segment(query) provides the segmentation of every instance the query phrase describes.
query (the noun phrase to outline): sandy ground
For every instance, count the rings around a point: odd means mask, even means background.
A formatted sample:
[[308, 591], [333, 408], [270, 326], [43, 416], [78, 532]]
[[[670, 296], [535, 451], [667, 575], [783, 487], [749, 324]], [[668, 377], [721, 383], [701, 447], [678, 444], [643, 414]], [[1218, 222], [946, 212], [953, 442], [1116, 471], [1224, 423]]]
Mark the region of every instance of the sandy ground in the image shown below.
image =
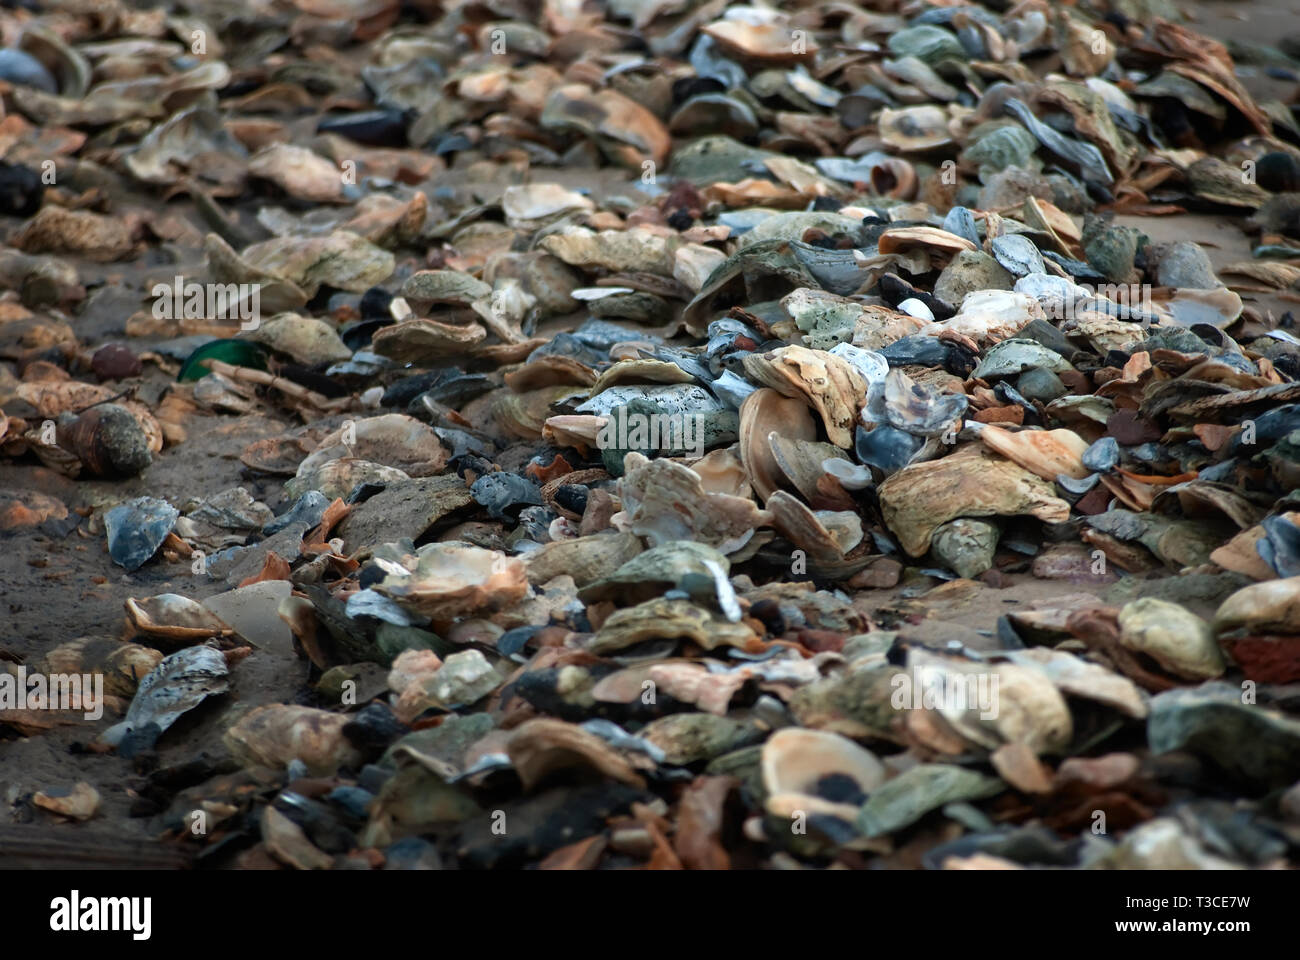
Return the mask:
[[[190, 572], [188, 564], [156, 560], [130, 575], [110, 562], [104, 538], [75, 532], [62, 540], [38, 535], [0, 539], [0, 647], [31, 662], [57, 644], [88, 635], [121, 635], [124, 599], [173, 591], [201, 599], [228, 588]], [[69, 481], [29, 464], [0, 466], [0, 489], [38, 489], [62, 497], [70, 508], [116, 502], [144, 493], [177, 502], [240, 485], [278, 511], [284, 502], [280, 482], [249, 474], [237, 458], [245, 443], [293, 426], [286, 417], [273, 413], [258, 422], [200, 415], [189, 424], [189, 442], [163, 452], [143, 476], [127, 482]], [[46, 814], [32, 811], [26, 800], [34, 790], [86, 780], [102, 795], [102, 814], [90, 824], [50, 826], [60, 831], [88, 831], [142, 839], [153, 834], [151, 821], [127, 816], [132, 802], [130, 763], [116, 756], [75, 753], [74, 749], [118, 718], [107, 716], [96, 725], [57, 729], [37, 737], [0, 740], [0, 791], [7, 809], [0, 810], [0, 823], [50, 824]], [[184, 717], [162, 740], [157, 751], [162, 765], [183, 762], [202, 752], [219, 750], [220, 715], [248, 703], [291, 702], [303, 694], [307, 662], [259, 650], [232, 671], [232, 693]], [[1095, 589], [1095, 585], [1039, 580], [1015, 573], [1004, 590], [974, 585], [924, 605], [926, 616], [987, 634], [1006, 610], [1045, 602], [1055, 596]], [[1300, 7], [1278, 2], [1215, 2], [1192, 4], [1198, 28], [1218, 38], [1274, 45], [1285, 35], [1300, 34]], [[1250, 257], [1250, 244], [1235, 218], [1188, 214], [1169, 217], [1123, 218], [1156, 240], [1191, 239], [1204, 244], [1216, 266]], [[130, 288], [145, 290], [141, 268], [116, 266], [92, 268], [110, 286], [93, 292], [99, 299], [73, 324], [91, 346], [120, 337], [122, 321], [143, 302], [131, 300]], [[860, 608], [886, 622], [895, 616], [916, 588], [868, 591], [856, 599]], [[1260, 76], [1246, 77], [1251, 90], [1284, 99], [1295, 96], [1296, 84]], [[1246, 297], [1247, 302], [1277, 317], [1292, 306], [1275, 297]], [[546, 179], [590, 187], [591, 174], [545, 171]], [[126, 291], [114, 285], [126, 277]], [[192, 209], [188, 215], [203, 229]]]

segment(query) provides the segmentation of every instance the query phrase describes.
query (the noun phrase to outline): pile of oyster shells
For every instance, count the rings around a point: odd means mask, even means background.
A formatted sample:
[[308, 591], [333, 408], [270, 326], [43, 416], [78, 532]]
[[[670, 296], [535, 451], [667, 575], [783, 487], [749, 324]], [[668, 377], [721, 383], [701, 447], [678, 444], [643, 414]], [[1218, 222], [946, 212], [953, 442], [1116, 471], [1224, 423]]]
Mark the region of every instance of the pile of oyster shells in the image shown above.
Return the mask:
[[[92, 533], [122, 571], [201, 569], [211, 597], [132, 596], [120, 643], [58, 637], [42, 665], [104, 673], [118, 714], [85, 736], [128, 761], [167, 747], [169, 726], [186, 711], [215, 726], [241, 771], [170, 793], [167, 764], [145, 775], [156, 825], [213, 862], [348, 867], [1260, 867], [1294, 861], [1300, 842], [1300, 356], [1292, 319], [1248, 301], [1300, 280], [1300, 134], [1292, 108], [1252, 97], [1224, 46], [1185, 27], [1161, 0], [1021, 4], [632, 2], [448, 5], [352, 0], [135, 7], [105, 1], [0, 11], [0, 210], [11, 227], [0, 255], [0, 455], [87, 481], [142, 477], [185, 455], [194, 428], [271, 414], [284, 429], [250, 440], [229, 429], [250, 483], [178, 497], [119, 495], [81, 517], [49, 493], [0, 493], [7, 533]], [[165, 249], [195, 282], [256, 288], [263, 319], [251, 329], [202, 307], [163, 317], [144, 299], [103, 336], [83, 333], [113, 266], [145, 265]], [[1218, 270], [1195, 242], [1158, 243], [1120, 220], [1189, 210], [1234, 217], [1260, 234], [1252, 260]], [[229, 704], [229, 680], [250, 658], [274, 658], [303, 679], [297, 703]], [[196, 808], [219, 821], [207, 837], [186, 830]], [[0, 713], [0, 724], [40, 734], [33, 718]]]

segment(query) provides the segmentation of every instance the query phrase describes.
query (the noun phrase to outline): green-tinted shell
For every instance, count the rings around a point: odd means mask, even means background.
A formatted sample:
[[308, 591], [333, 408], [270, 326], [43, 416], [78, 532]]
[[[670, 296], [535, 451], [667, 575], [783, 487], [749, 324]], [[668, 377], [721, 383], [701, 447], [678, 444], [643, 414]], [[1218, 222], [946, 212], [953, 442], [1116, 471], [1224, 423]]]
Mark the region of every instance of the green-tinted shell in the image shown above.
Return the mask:
[[920, 25], [901, 30], [891, 36], [888, 41], [888, 47], [891, 53], [899, 57], [914, 56], [931, 65], [950, 58], [960, 60], [966, 59], [966, 54], [957, 37], [947, 30], [933, 25]]
[[962, 160], [979, 165], [980, 182], [985, 182], [990, 175], [1011, 166], [1031, 167], [1030, 161], [1038, 149], [1038, 140], [1019, 124], [1009, 123], [988, 129], [973, 131], [974, 140], [964, 152]]

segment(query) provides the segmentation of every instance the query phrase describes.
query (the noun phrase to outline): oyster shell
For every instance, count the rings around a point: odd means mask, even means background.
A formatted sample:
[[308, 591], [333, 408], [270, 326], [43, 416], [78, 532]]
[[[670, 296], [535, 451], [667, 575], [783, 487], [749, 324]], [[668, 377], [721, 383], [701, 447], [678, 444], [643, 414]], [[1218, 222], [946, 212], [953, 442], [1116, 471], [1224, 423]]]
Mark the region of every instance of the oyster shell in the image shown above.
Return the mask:
[[1253, 630], [1278, 631], [1300, 634], [1300, 577], [1292, 577], [1246, 586], [1225, 599], [1215, 612], [1214, 627], [1221, 632], [1243, 627]]
[[875, 755], [839, 734], [815, 730], [788, 728], [775, 732], [764, 744], [762, 754], [763, 785], [767, 793], [765, 808], [774, 816], [788, 819], [800, 812], [828, 815], [851, 821], [855, 820], [862, 800], [885, 781], [885, 768]]
[[151, 558], [171, 531], [179, 515], [179, 511], [165, 501], [149, 497], [141, 497], [111, 509], [103, 515], [110, 555], [114, 561], [129, 571], [135, 571]]
[[524, 562], [529, 582], [540, 586], [560, 575], [571, 576], [578, 587], [584, 587], [608, 575], [610, 569], [617, 569], [641, 552], [643, 548], [639, 538], [630, 533], [603, 533], [546, 544], [526, 556]]
[[446, 463], [447, 455], [437, 435], [428, 425], [404, 414], [386, 414], [350, 422], [323, 437], [316, 449], [299, 464], [296, 475], [301, 478], [313, 473], [330, 461], [342, 458], [354, 458], [372, 461], [399, 469], [409, 477], [426, 477], [438, 473]]
[[759, 500], [765, 502], [782, 483], [784, 474], [776, 460], [772, 447], [771, 437], [775, 432], [788, 439], [811, 441], [816, 437], [816, 426], [807, 406], [802, 400], [785, 396], [771, 388], [765, 387], [752, 392], [740, 408], [739, 455]]
[[830, 441], [841, 448], [852, 446], [852, 428], [867, 394], [867, 383], [853, 366], [834, 354], [789, 344], [766, 354], [750, 354], [743, 359], [745, 370], [750, 376], [785, 396], [805, 398], [820, 415]]
[[230, 637], [236, 632], [218, 617], [194, 600], [174, 593], [166, 593], [141, 600], [129, 598], [124, 602], [129, 628], [137, 635], [157, 641], [165, 641], [168, 647], [187, 646], [214, 637]]
[[708, 651], [723, 645], [744, 649], [756, 643], [759, 638], [752, 628], [743, 623], [731, 623], [688, 601], [659, 598], [617, 611], [608, 617], [586, 647], [590, 653], [601, 654], [621, 650], [650, 639], [688, 639]]
[[881, 112], [878, 121], [881, 139], [889, 146], [905, 152], [921, 152], [949, 144], [953, 141], [947, 112], [938, 106], [920, 106], [898, 110], [886, 109]]
[[928, 551], [934, 530], [947, 521], [964, 516], [1005, 516], [1030, 515], [1049, 522], [1062, 522], [1069, 518], [1069, 503], [1055, 497], [1052, 485], [1014, 463], [983, 453], [980, 448], [966, 445], [940, 460], [907, 466], [892, 475], [879, 486], [878, 493], [885, 523], [898, 538], [905, 551], [916, 558]]
[[751, 537], [755, 528], [767, 522], [770, 516], [748, 499], [719, 493], [706, 493], [699, 475], [686, 466], [665, 459], [649, 460], [639, 453], [631, 452], [625, 457], [625, 472], [619, 487], [627, 528], [658, 546], [675, 540], [696, 540], [726, 553], [739, 548]]
[[1061, 475], [1078, 479], [1086, 478], [1092, 471], [1082, 463], [1082, 457], [1088, 449], [1088, 443], [1067, 428], [1047, 431], [1027, 430], [1012, 432], [993, 425], [985, 425], [979, 428], [979, 439], [985, 446], [1046, 480], [1054, 480]]
[[1198, 681], [1212, 679], [1222, 675], [1225, 669], [1224, 661], [1209, 624], [1179, 605], [1151, 597], [1145, 597], [1123, 606], [1118, 616], [1120, 630], [1119, 641], [1123, 646], [1152, 658], [1168, 671], [1182, 678]]
[[525, 789], [529, 790], [557, 770], [575, 766], [589, 767], [604, 777], [639, 787], [644, 786], [644, 780], [622, 754], [599, 737], [577, 725], [550, 718], [538, 717], [527, 721], [514, 730], [505, 745], [506, 752]]
[[828, 511], [814, 512], [785, 491], [775, 491], [765, 504], [772, 517], [772, 524], [797, 547], [807, 551], [811, 558], [820, 563], [835, 563], [862, 541], [863, 535], [861, 519], [852, 511]]
[[374, 560], [385, 572], [384, 578], [373, 586], [376, 591], [395, 600], [414, 611], [436, 619], [445, 619], [485, 610], [496, 610], [523, 599], [529, 589], [523, 560], [508, 557], [499, 552], [456, 542], [429, 543], [415, 551], [397, 544], [387, 544], [374, 551]]
[[349, 720], [347, 715], [291, 704], [271, 704], [253, 709], [227, 730], [222, 740], [236, 760], [246, 765], [264, 765], [279, 768], [287, 767], [291, 761], [300, 760], [314, 776], [328, 776], [344, 766], [352, 767], [360, 762], [361, 755], [342, 733]]

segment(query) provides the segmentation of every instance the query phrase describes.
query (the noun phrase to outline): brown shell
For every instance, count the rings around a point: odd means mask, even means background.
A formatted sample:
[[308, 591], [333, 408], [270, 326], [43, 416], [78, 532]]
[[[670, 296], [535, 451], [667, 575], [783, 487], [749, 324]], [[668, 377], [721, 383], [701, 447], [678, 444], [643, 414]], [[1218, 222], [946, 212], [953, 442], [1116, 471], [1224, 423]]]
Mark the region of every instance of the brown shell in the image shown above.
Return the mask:
[[585, 767], [596, 771], [604, 777], [638, 787], [644, 787], [644, 781], [623, 755], [599, 737], [577, 725], [560, 720], [542, 717], [529, 720], [518, 727], [508, 741], [506, 751], [516, 772], [527, 790], [556, 770], [574, 767]]
[[70, 422], [59, 423], [56, 436], [60, 447], [76, 456], [89, 473], [99, 477], [133, 476], [142, 472], [152, 461], [150, 438], [133, 412], [118, 404], [103, 404], [90, 408]]
[[124, 643], [112, 637], [86, 636], [59, 645], [44, 656], [43, 669], [47, 674], [87, 674], [104, 676], [105, 693], [114, 696], [128, 698], [133, 696], [140, 680], [156, 667], [164, 655], [160, 650], [134, 643]]
[[815, 513], [794, 497], [784, 491], [776, 491], [767, 501], [766, 506], [773, 516], [773, 525], [789, 540], [802, 550], [814, 561], [832, 563], [841, 560], [845, 553], [857, 546], [863, 536], [861, 521], [854, 513], [844, 512], [835, 515], [836, 521], [834, 530], [829, 529]]
[[1088, 443], [1071, 430], [1059, 429], [1047, 431], [1035, 430], [1009, 431], [993, 425], [985, 425], [980, 432], [980, 439], [985, 446], [1044, 479], [1053, 480], [1060, 474], [1079, 479], [1086, 478], [1091, 472], [1082, 464], [1081, 457], [1088, 447]]
[[235, 635], [235, 631], [214, 614], [192, 599], [176, 594], [166, 593], [143, 599], [129, 598], [125, 601], [128, 632], [134, 636], [143, 636], [155, 640], [166, 641], [169, 649], [192, 645], [212, 637], [227, 637]]
[[275, 475], [291, 476], [296, 473], [298, 466], [310, 451], [310, 443], [302, 438], [286, 435], [282, 435], [255, 441], [247, 445], [240, 455], [241, 462], [251, 469]]
[[416, 318], [391, 325], [376, 331], [372, 340], [372, 350], [379, 354], [403, 363], [418, 363], [458, 355], [474, 347], [487, 337], [487, 330], [478, 323], [459, 325], [444, 323], [428, 319]]
[[775, 432], [788, 439], [815, 440], [817, 433], [815, 423], [807, 406], [802, 400], [786, 397], [771, 388], [763, 387], [750, 394], [741, 405], [739, 421], [739, 453], [754, 490], [760, 501], [765, 501], [779, 486], [784, 475], [773, 454], [769, 437]]
[[529, 582], [538, 586], [560, 575], [570, 575], [578, 587], [583, 587], [605, 576], [641, 552], [643, 548], [640, 539], [631, 533], [601, 533], [578, 538], [551, 542], [526, 555], [524, 563]]
[[883, 232], [879, 237], [878, 248], [880, 254], [898, 253], [918, 247], [955, 254], [964, 250], [975, 251], [979, 247], [968, 239], [934, 227], [894, 227]]
[[860, 409], [866, 398], [867, 384], [861, 374], [840, 356], [796, 345], [788, 345], [763, 354], [747, 354], [742, 362], [749, 376], [787, 396], [804, 398], [820, 415], [829, 440], [837, 446], [846, 449], [853, 444], [853, 431]]

